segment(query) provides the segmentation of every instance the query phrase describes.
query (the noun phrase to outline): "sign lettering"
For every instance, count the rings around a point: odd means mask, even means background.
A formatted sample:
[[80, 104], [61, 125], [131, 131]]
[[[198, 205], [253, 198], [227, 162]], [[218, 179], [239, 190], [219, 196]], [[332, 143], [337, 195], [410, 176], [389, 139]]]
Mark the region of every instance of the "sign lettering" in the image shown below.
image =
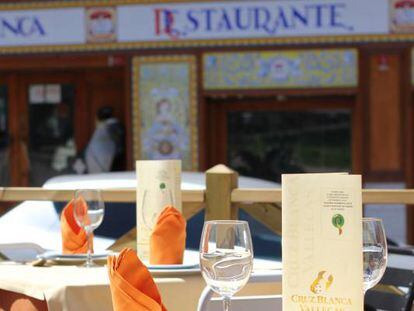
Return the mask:
[[41, 37], [46, 35], [45, 30], [40, 20], [35, 16], [18, 16], [12, 19], [4, 18], [0, 16], [0, 38], [5, 38], [9, 36], [19, 36], [24, 37], [37, 36]]
[[157, 36], [166, 35], [173, 39], [185, 38], [191, 34], [210, 32], [225, 32], [229, 33], [235, 30], [242, 31], [255, 31], [261, 33], [266, 36], [271, 36], [276, 35], [282, 31], [301, 31], [301, 28], [311, 27], [314, 28], [329, 28], [353, 32], [353, 26], [349, 24], [344, 19], [343, 13], [347, 8], [345, 3], [333, 3], [331, 4], [310, 4], [300, 7], [291, 6], [287, 7], [277, 6], [274, 8], [259, 6], [222, 8], [218, 9], [213, 7], [207, 8], [183, 10], [177, 10], [165, 8], [154, 8], [155, 32]]

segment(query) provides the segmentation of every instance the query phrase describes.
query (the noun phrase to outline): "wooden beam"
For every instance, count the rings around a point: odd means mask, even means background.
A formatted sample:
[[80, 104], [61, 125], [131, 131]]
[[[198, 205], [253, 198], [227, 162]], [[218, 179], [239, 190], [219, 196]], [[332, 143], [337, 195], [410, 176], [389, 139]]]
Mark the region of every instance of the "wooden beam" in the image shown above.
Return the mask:
[[244, 189], [238, 188], [240, 189], [234, 189], [231, 195], [231, 201], [235, 203], [251, 203], [255, 202], [268, 203], [281, 203], [281, 189]]
[[[281, 189], [233, 189], [237, 181], [236, 175], [229, 174], [218, 174], [211, 177], [208, 182], [210, 186], [210, 195], [211, 205], [223, 210], [223, 205], [234, 203], [281, 203]], [[75, 190], [60, 190], [29, 187], [0, 187], [0, 201], [8, 201], [15, 202], [28, 200], [47, 201], [68, 201], [73, 198]], [[391, 190], [377, 189], [362, 189], [363, 204], [414, 204], [414, 189]], [[104, 200], [110, 202], [135, 202], [136, 198], [135, 189], [103, 189], [102, 191]], [[183, 203], [202, 203], [207, 201], [206, 194], [209, 191], [199, 190], [183, 190]]]
[[362, 199], [364, 204], [370, 204], [368, 203], [377, 204], [414, 204], [414, 189], [391, 190], [377, 189], [364, 189], [362, 193]]
[[268, 203], [255, 203], [251, 204], [239, 204], [239, 208], [241, 208], [255, 219], [264, 225], [268, 228], [273, 232], [279, 235], [283, 234], [282, 233], [282, 214], [280, 206], [276, 204]]
[[[362, 199], [364, 204], [414, 204], [414, 189], [391, 190], [377, 189], [362, 189]], [[231, 200], [234, 203], [281, 203], [281, 189], [236, 189], [232, 191]]]
[[205, 220], [221, 220], [238, 219], [237, 205], [232, 204], [231, 196], [233, 189], [237, 188], [238, 180], [238, 174], [234, 171], [224, 165], [219, 164], [206, 171], [206, 203]]
[[[46, 201], [70, 201], [74, 196], [75, 190], [59, 190], [29, 187], [8, 187], [6, 188], [0, 188], [0, 201], [23, 201], [27, 200]], [[102, 192], [103, 200], [110, 202], [136, 202], [136, 189], [103, 189]], [[203, 203], [205, 200], [204, 190], [183, 190], [182, 199], [184, 203]]]
[[82, 70], [86, 68], [105, 68], [113, 66], [124, 66], [127, 65], [121, 62], [118, 64], [110, 64], [110, 59], [115, 57], [123, 59], [123, 55], [117, 54], [110, 54], [112, 55], [94, 53], [94, 55], [72, 55], [68, 54], [64, 55], [32, 55], [28, 57], [24, 55], [12, 56], [3, 56], [0, 60], [0, 71], [8, 71], [15, 72], [19, 71], [61, 69], [61, 70], [76, 69]]

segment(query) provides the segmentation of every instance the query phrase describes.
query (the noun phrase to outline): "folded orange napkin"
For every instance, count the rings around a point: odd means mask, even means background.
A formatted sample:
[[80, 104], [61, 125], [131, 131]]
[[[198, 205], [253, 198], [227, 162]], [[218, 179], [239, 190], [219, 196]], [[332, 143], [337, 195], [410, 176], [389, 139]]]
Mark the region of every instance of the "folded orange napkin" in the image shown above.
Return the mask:
[[113, 307], [115, 311], [125, 311], [134, 310], [139, 311], [143, 310], [152, 311], [168, 311], [163, 305], [158, 289], [145, 265], [140, 261], [136, 254], [132, 249], [127, 248], [122, 250], [118, 256], [109, 256], [107, 261]]
[[[75, 200], [71, 200], [65, 207], [62, 212], [61, 217], [61, 223], [62, 245], [62, 250], [64, 254], [70, 254], [87, 253], [88, 247], [87, 235], [84, 229], [79, 226], [76, 221], [73, 213], [74, 205]], [[85, 201], [78, 199], [80, 203], [84, 205], [84, 209], [87, 210], [87, 206]], [[91, 241], [92, 244], [92, 238]]]
[[185, 247], [186, 235], [186, 220], [178, 210], [171, 206], [166, 206], [159, 216], [150, 238], [150, 264], [160, 265], [161, 264], [182, 264]]

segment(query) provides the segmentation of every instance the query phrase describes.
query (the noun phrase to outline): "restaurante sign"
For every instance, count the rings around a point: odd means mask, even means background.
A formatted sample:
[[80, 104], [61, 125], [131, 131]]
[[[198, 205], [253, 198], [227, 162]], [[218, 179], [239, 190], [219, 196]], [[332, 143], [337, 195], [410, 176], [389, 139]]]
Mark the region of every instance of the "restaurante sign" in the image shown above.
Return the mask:
[[[15, 4], [15, 10], [11, 10], [12, 6], [4, 6], [0, 13], [0, 47], [9, 47], [56, 45], [86, 45], [92, 43], [107, 43], [118, 44], [135, 42], [140, 43], [154, 43], [201, 42], [219, 40], [275, 39], [286, 37], [389, 34], [389, 0], [316, 0], [280, 1], [235, 1], [184, 3], [175, 2], [142, 4], [112, 5], [109, 0], [107, 6], [85, 7], [60, 7], [62, 2], [48, 3], [48, 8], [43, 8], [39, 5], [31, 9], [27, 6]], [[376, 14], [370, 14], [374, 9]]]
[[[162, 38], [175, 40], [184, 39], [241, 38], [310, 35], [381, 33], [386, 33], [388, 29], [388, 17], [387, 3], [383, 1], [370, 0], [360, 1], [351, 0], [345, 1], [328, 1], [272, 1], [221, 3], [217, 2], [211, 3], [178, 4], [146, 6], [144, 11], [141, 7], [129, 7], [126, 12], [120, 11], [121, 14], [127, 14], [128, 18], [133, 15], [139, 20], [145, 16], [152, 16], [154, 28], [152, 32], [152, 39]], [[367, 13], [375, 6], [376, 13], [374, 19], [366, 20]], [[140, 39], [136, 34], [135, 39]]]

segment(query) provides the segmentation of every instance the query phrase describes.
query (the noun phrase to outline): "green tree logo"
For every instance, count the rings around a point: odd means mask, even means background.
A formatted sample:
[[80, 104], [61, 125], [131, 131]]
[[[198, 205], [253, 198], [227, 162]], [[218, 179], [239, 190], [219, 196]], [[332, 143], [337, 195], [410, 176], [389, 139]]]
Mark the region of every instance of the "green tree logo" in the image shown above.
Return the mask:
[[344, 217], [340, 214], [335, 214], [332, 218], [332, 222], [333, 226], [339, 230], [339, 234], [340, 236], [343, 232], [342, 227], [344, 226], [345, 222], [345, 221]]

